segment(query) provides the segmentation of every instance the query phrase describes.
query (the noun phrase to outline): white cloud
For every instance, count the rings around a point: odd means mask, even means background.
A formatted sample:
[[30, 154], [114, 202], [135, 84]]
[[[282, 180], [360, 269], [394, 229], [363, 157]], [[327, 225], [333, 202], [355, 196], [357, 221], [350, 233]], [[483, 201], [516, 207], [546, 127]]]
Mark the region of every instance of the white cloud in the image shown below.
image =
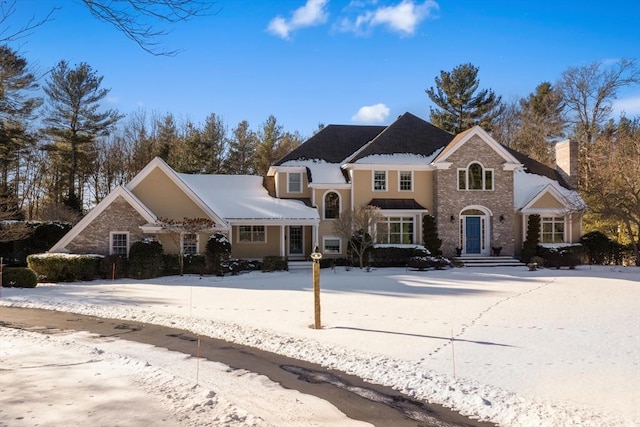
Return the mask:
[[627, 118], [631, 118], [636, 115], [640, 115], [640, 96], [633, 97], [629, 97], [615, 100], [613, 104], [613, 111], [616, 116], [621, 115], [623, 112]]
[[291, 18], [288, 20], [280, 16], [273, 18], [270, 22], [267, 29], [268, 32], [284, 39], [289, 39], [292, 32], [298, 29], [323, 24], [328, 19], [328, 13], [325, 8], [329, 0], [307, 0], [305, 5], [293, 11]]
[[437, 2], [433, 0], [426, 0], [422, 2], [417, 2], [413, 0], [403, 0], [399, 3], [392, 6], [385, 6], [372, 10], [365, 11], [357, 16], [354, 20], [343, 18], [335, 27], [340, 31], [362, 33], [366, 33], [377, 26], [385, 26], [392, 31], [396, 32], [409, 36], [414, 34], [419, 24], [429, 16], [433, 10], [437, 10], [439, 6]]
[[374, 105], [361, 107], [355, 115], [350, 119], [354, 122], [361, 123], [380, 123], [385, 121], [389, 117], [390, 109], [384, 103], [379, 103]]

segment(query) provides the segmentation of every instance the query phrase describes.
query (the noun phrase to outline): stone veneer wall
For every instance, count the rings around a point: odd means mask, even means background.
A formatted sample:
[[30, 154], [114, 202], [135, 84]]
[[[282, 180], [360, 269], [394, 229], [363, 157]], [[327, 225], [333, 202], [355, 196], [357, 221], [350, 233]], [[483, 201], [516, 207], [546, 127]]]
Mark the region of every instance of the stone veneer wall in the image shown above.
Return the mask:
[[[488, 225], [490, 232], [490, 247], [502, 247], [501, 255], [514, 256], [515, 225], [514, 200], [514, 172], [503, 170], [504, 159], [479, 137], [475, 135], [446, 160], [453, 163], [449, 169], [435, 171], [434, 186], [434, 202], [439, 236], [443, 241], [442, 249], [445, 256], [453, 256], [460, 240], [460, 213], [466, 206], [479, 205], [488, 208], [493, 214]], [[494, 168], [494, 191], [461, 191], [457, 189], [457, 180], [458, 168], [465, 168], [473, 161], [478, 161], [486, 168]], [[500, 215], [504, 215], [504, 222], [499, 221]], [[455, 218], [454, 222], [449, 221], [452, 214]]]
[[71, 253], [92, 253], [105, 255], [109, 255], [110, 232], [113, 231], [129, 232], [129, 244], [142, 239], [144, 235], [138, 226], [148, 223], [124, 198], [118, 197], [66, 246]]

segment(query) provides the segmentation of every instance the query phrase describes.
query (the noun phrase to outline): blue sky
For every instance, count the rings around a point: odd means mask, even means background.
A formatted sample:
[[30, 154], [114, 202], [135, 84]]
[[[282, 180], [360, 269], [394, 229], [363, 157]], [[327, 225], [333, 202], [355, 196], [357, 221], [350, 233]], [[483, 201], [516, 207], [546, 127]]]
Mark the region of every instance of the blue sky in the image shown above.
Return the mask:
[[[159, 40], [166, 49], [184, 49], [177, 57], [151, 56], [108, 24], [97, 21], [78, 0], [19, 0], [7, 25], [16, 27], [32, 17], [43, 17], [54, 5], [61, 8], [53, 13], [53, 20], [36, 29], [29, 37], [10, 43], [42, 74], [64, 58], [73, 65], [85, 61], [104, 77], [103, 86], [111, 89], [109, 105], [125, 113], [142, 109], [149, 113], [172, 113], [179, 119], [189, 118], [199, 124], [211, 113], [219, 114], [230, 129], [245, 119], [255, 131], [272, 113], [287, 131], [297, 131], [308, 137], [319, 124], [388, 124], [406, 110], [428, 120], [430, 102], [424, 91], [441, 71], [469, 62], [479, 67], [480, 88], [491, 88], [506, 100], [528, 95], [543, 81], [554, 82], [569, 66], [582, 66], [597, 61], [614, 61], [620, 58], [640, 58], [640, 0], [553, 0], [425, 0], [355, 0], [351, 1], [305, 0], [268, 1], [217, 0], [211, 9], [217, 13], [171, 27], [171, 33]], [[637, 86], [619, 93], [619, 104], [629, 115], [640, 114], [640, 92]]]

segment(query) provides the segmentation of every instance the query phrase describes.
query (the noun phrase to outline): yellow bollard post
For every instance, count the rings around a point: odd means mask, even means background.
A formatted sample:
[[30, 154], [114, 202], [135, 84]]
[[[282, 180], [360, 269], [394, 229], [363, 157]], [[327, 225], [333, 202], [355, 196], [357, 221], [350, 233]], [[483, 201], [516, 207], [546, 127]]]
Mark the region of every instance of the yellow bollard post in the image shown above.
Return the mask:
[[314, 301], [314, 320], [315, 318], [314, 327], [316, 329], [321, 329], [321, 317], [320, 294], [320, 259], [322, 258], [322, 254], [319, 251], [317, 245], [311, 255], [313, 262], [313, 279]]

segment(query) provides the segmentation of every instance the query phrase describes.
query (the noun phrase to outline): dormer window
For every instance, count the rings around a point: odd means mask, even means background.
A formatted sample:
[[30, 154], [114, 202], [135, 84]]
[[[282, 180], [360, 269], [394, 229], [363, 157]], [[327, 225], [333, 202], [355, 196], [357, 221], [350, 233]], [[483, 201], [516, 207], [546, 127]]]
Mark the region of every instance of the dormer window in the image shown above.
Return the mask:
[[458, 169], [458, 190], [482, 190], [489, 191], [494, 189], [493, 178], [493, 169], [484, 168], [480, 163], [474, 162], [469, 165], [466, 169]]
[[296, 173], [288, 173], [288, 192], [291, 193], [301, 193], [302, 191], [302, 174], [298, 172]]

